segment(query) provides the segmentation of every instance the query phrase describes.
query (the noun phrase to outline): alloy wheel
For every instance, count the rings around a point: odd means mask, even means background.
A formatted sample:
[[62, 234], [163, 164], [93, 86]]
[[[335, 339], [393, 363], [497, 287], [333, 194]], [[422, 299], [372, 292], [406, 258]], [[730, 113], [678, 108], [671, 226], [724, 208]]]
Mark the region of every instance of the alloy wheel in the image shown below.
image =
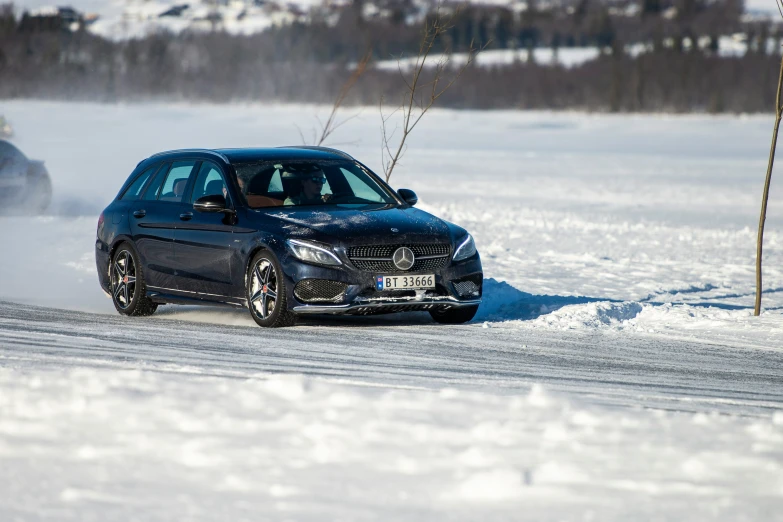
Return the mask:
[[136, 269], [132, 255], [129, 251], [123, 249], [115, 258], [112, 269], [112, 282], [113, 296], [116, 304], [123, 310], [127, 309], [131, 304], [135, 295], [136, 289]]
[[267, 319], [274, 312], [278, 297], [278, 280], [277, 273], [273, 264], [268, 259], [260, 259], [252, 271], [251, 298], [250, 296], [251, 305], [255, 313], [262, 319]]

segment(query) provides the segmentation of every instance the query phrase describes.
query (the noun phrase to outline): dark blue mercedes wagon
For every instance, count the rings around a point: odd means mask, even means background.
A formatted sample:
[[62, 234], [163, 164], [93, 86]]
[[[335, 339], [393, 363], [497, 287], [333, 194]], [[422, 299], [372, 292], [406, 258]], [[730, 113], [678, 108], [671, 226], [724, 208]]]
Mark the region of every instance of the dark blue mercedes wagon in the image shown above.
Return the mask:
[[153, 314], [159, 304], [224, 304], [248, 308], [259, 326], [270, 327], [292, 325], [300, 314], [368, 314], [427, 310], [436, 322], [463, 323], [473, 319], [481, 300], [483, 276], [480, 258], [470, 234], [464, 229], [413, 207], [418, 201], [412, 190], [394, 190], [365, 166], [342, 151], [318, 147], [288, 147], [251, 149], [182, 150], [159, 153], [140, 162], [115, 199], [101, 214], [97, 227], [96, 260], [100, 283], [122, 315], [140, 316]]

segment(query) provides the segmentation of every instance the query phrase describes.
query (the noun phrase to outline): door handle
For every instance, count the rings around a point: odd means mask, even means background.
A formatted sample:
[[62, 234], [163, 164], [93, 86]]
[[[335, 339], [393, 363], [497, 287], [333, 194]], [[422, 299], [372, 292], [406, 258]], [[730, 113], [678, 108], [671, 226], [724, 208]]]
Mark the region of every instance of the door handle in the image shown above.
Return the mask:
[[146, 211], [144, 210], [137, 210], [133, 212], [133, 216], [137, 218], [141, 218], [146, 216]]
[[180, 219], [184, 221], [187, 221], [193, 218], [193, 213], [191, 212], [187, 212], [180, 214]]

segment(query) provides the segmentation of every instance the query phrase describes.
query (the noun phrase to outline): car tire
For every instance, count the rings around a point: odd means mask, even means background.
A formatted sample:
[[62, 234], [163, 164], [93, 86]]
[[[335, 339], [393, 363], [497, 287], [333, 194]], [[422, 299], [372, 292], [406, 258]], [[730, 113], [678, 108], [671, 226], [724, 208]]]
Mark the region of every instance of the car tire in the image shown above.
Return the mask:
[[47, 172], [43, 171], [29, 174], [27, 184], [27, 200], [26, 205], [29, 212], [36, 214], [40, 214], [47, 210], [51, 202], [52, 196], [52, 186], [50, 178]]
[[156, 311], [158, 305], [149, 299], [146, 295], [146, 286], [139, 256], [132, 244], [124, 241], [116, 250], [112, 257], [109, 270], [110, 288], [113, 303], [117, 311], [121, 314], [129, 316], [150, 316]]
[[249, 265], [246, 277], [246, 295], [249, 309], [252, 317], [259, 326], [271, 328], [293, 326], [296, 321], [296, 314], [288, 309], [287, 304], [285, 279], [279, 263], [273, 253], [267, 250], [263, 250], [256, 254]]
[[464, 307], [452, 308], [445, 310], [430, 310], [431, 317], [437, 322], [443, 324], [460, 324], [468, 322], [474, 318], [478, 310], [479, 305]]

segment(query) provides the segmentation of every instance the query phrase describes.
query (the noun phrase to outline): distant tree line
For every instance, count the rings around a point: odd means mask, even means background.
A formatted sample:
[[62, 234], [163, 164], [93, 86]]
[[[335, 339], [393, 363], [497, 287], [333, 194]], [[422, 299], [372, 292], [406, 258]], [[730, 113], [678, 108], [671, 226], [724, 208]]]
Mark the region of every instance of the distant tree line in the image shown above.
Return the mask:
[[[780, 56], [768, 52], [766, 43], [778, 37], [774, 27], [740, 21], [741, 6], [726, 0], [718, 10], [713, 3], [680, 0], [674, 11], [660, 0], [644, 0], [635, 16], [613, 15], [605, 4], [583, 0], [560, 12], [534, 10], [518, 13], [494, 7], [464, 9], [456, 20], [446, 40], [458, 52], [471, 42], [490, 42], [489, 48], [529, 48], [575, 42], [599, 46], [603, 51], [597, 59], [572, 68], [539, 65], [533, 60], [520, 60], [505, 66], [471, 66], [439, 103], [445, 107], [491, 109], [577, 109], [597, 111], [658, 111], [751, 112], [768, 111], [774, 104], [774, 85]], [[9, 7], [0, 8], [0, 98], [36, 98], [104, 101], [161, 99], [212, 101], [266, 101], [330, 103], [350, 73], [351, 63], [370, 47], [376, 59], [410, 53], [420, 31], [419, 21], [412, 24], [404, 2], [390, 2], [398, 14], [379, 20], [365, 18], [360, 1], [343, 10], [335, 23], [314, 16], [311, 25], [295, 24], [248, 36], [234, 36], [219, 30], [212, 32], [159, 33], [127, 41], [109, 41], [82, 30], [32, 30], [29, 19], [24, 27]], [[396, 100], [403, 87], [398, 72], [369, 68], [353, 89], [346, 103], [376, 105], [381, 96]], [[734, 31], [744, 31], [751, 43], [743, 56], [721, 58], [712, 42]], [[634, 57], [625, 52], [626, 43], [646, 43], [650, 50]], [[630, 7], [611, 4], [625, 14]]]
[[[505, 6], [447, 0], [439, 3], [441, 9], [452, 10], [459, 8], [451, 29], [440, 44], [457, 52], [467, 51], [471, 43], [489, 49], [520, 49], [594, 46], [608, 48], [622, 44], [647, 43], [655, 47], [669, 47], [683, 51], [692, 45], [715, 50], [719, 36], [745, 32], [753, 42], [772, 36], [780, 38], [783, 34], [767, 20], [743, 21], [744, 0], [564, 0], [557, 2], [526, 0], [524, 9]], [[316, 8], [307, 26], [296, 24], [269, 30], [285, 56], [312, 58], [323, 61], [357, 60], [368, 43], [372, 44], [376, 57], [381, 60], [416, 51], [422, 22], [433, 17], [438, 2], [433, 0], [428, 14], [421, 18], [419, 5], [409, 0], [373, 0], [372, 4], [385, 15], [368, 16], [364, 14], [365, 0], [355, 0], [335, 13], [326, 10], [321, 16]]]

